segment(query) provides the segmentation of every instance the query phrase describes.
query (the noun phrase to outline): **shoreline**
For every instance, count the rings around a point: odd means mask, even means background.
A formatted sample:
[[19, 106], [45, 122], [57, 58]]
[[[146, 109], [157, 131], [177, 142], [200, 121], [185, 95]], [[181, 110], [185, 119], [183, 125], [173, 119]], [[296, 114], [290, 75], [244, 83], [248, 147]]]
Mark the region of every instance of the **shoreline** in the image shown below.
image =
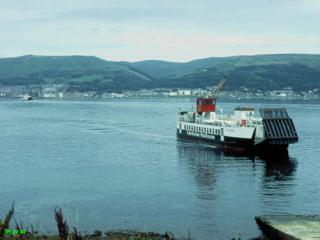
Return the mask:
[[[14, 216], [15, 210], [13, 202], [11, 209], [0, 219], [0, 240], [18, 239], [57, 240], [82, 240], [86, 239], [107, 240], [192, 240], [191, 234], [189, 231], [187, 237], [175, 237], [173, 233], [167, 230], [165, 233], [159, 233], [151, 231], [146, 232], [142, 231], [134, 230], [110, 230], [104, 231], [96, 230], [92, 233], [88, 233], [85, 231], [80, 231], [75, 227], [70, 227], [60, 207], [54, 210], [54, 217], [56, 222], [57, 230], [57, 234], [46, 234], [40, 233], [34, 229], [32, 225], [27, 227], [25, 227], [22, 223], [18, 223], [18, 222]], [[268, 240], [264, 237], [260, 236], [258, 237], [247, 239], [250, 240]], [[242, 240], [238, 236], [237, 238], [234, 237], [229, 240]], [[12, 223], [14, 220], [14, 228]]]
[[[46, 101], [115, 101], [138, 100], [167, 100], [174, 101], [187, 100], [194, 101], [194, 99], [198, 97], [196, 96], [184, 97], [133, 97], [111, 98], [105, 98], [83, 97], [78, 97], [48, 98], [33, 98], [33, 100], [25, 101], [27, 100], [22, 100], [18, 97], [0, 97], [0, 101], [19, 101], [23, 102]], [[252, 102], [256, 103], [263, 102], [271, 102], [292, 103], [320, 103], [320, 99], [293, 99], [271, 98], [238, 98], [240, 99], [219, 97], [218, 101], [223, 102]]]

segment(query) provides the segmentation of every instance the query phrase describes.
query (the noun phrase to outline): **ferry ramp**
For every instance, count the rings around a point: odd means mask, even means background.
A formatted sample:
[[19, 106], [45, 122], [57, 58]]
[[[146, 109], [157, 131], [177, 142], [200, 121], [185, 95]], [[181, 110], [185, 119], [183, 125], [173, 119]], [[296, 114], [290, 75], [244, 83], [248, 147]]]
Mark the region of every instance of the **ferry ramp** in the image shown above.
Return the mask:
[[282, 108], [264, 108], [259, 110], [262, 117], [262, 122], [264, 126], [265, 132], [265, 136], [269, 141], [270, 144], [278, 145], [279, 144], [290, 144], [298, 142], [298, 136], [294, 124], [292, 120], [289, 116], [286, 109]]

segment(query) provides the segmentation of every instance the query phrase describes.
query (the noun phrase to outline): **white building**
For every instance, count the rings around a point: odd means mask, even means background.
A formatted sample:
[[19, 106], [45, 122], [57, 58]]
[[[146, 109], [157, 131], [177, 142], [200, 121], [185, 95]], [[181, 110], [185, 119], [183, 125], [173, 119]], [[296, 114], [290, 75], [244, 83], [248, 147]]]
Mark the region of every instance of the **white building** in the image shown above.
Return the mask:
[[189, 90], [179, 89], [178, 91], [178, 95], [181, 96], [190, 96], [191, 95], [191, 91]]

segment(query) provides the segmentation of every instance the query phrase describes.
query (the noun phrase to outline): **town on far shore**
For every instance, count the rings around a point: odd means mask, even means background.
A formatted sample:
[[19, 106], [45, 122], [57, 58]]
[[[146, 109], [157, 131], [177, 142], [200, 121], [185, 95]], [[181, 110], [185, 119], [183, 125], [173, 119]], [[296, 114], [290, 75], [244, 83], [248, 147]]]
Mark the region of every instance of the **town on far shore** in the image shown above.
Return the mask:
[[[98, 90], [92, 91], [81, 91], [73, 88], [73, 90], [66, 85], [55, 85], [40, 85], [18, 86], [0, 86], [0, 98], [19, 98], [25, 95], [29, 95], [35, 98], [44, 98], [48, 99], [63, 98], [101, 98], [105, 99], [120, 98], [158, 98], [165, 97], [163, 98], [178, 97], [188, 97], [209, 96], [214, 87], [189, 89], [173, 88], [165, 88], [147, 89], [118, 91], [102, 92]], [[250, 89], [244, 86], [237, 91], [225, 91], [221, 92], [219, 98], [226, 99], [262, 99], [269, 100], [267, 99], [284, 100], [316, 100], [320, 99], [320, 89], [312, 89], [304, 91], [295, 91], [289, 86], [283, 89], [266, 91], [258, 89]]]

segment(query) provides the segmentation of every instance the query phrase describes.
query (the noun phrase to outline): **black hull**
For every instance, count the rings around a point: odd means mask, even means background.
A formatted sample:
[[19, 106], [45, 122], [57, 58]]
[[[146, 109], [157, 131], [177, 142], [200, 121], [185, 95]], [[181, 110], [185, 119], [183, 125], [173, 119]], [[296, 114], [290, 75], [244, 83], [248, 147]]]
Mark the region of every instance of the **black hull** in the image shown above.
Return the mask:
[[246, 139], [236, 138], [224, 137], [224, 141], [220, 141], [220, 137], [213, 139], [208, 139], [197, 136], [187, 135], [184, 129], [181, 133], [177, 129], [177, 137], [180, 139], [200, 143], [212, 146], [225, 151], [244, 153], [268, 154], [276, 154], [280, 153], [287, 152], [288, 144], [270, 144], [267, 140], [259, 144], [255, 144], [253, 139]]

